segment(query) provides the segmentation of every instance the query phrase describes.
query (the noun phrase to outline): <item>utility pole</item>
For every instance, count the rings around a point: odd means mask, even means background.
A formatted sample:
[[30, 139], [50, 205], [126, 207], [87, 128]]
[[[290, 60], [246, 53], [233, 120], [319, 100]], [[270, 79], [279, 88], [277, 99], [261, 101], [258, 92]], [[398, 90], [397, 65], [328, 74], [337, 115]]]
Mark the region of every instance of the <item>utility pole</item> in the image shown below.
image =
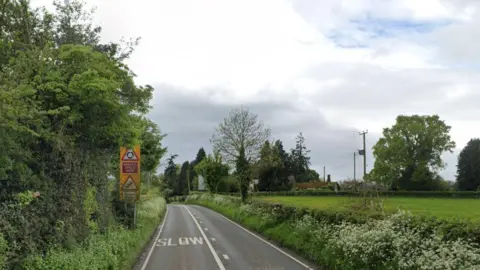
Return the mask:
[[359, 154], [362, 155], [363, 155], [363, 161], [364, 171], [363, 180], [365, 180], [366, 176], [366, 141], [365, 136], [368, 132], [368, 130], [361, 132], [359, 132], [359, 135], [363, 136], [363, 150], [359, 151]]
[[326, 179], [325, 176], [326, 178], [325, 171], [325, 166], [323, 166], [323, 180], [325, 183]]
[[353, 174], [353, 180], [356, 181], [356, 152], [354, 152], [353, 155], [353, 163], [354, 167]]

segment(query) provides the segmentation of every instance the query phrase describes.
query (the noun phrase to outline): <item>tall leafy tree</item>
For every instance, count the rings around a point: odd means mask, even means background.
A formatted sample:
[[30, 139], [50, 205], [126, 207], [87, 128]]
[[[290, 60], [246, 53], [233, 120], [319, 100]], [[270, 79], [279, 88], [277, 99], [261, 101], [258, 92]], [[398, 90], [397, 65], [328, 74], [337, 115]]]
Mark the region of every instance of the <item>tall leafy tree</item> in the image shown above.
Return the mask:
[[176, 193], [180, 195], [188, 194], [189, 190], [189, 162], [187, 161], [185, 161], [182, 165], [180, 169], [180, 173], [178, 177], [178, 182], [177, 189]]
[[144, 124], [142, 132], [140, 139], [142, 147], [141, 152], [142, 152], [141, 165], [142, 171], [152, 172], [156, 171], [160, 163], [161, 158], [166, 154], [167, 148], [162, 146], [162, 141], [166, 135], [161, 133], [159, 129], [157, 124], [152, 121], [148, 119], [144, 119]]
[[[0, 200], [6, 204], [0, 204], [0, 229], [9, 245], [7, 268], [21, 268], [23, 258], [36, 253], [43, 254], [53, 246], [59, 246], [73, 241], [84, 242], [96, 222], [100, 231], [105, 231], [111, 216], [109, 202], [108, 178], [112, 175], [118, 175], [118, 150], [120, 145], [125, 146], [140, 142], [144, 129], [144, 122], [140, 120], [148, 110], [153, 89], [149, 86], [139, 86], [134, 83], [134, 74], [123, 61], [122, 57], [111, 57], [108, 45], [102, 48], [95, 37], [100, 32], [88, 26], [88, 18], [75, 21], [82, 12], [81, 6], [74, 7], [79, 1], [63, 2], [63, 8], [50, 13], [44, 9], [31, 9], [28, 1], [20, 0], [0, 1], [0, 109], [0, 142], [5, 149], [0, 154]], [[27, 209], [15, 204], [19, 194], [27, 194], [32, 191], [39, 191], [41, 197]], [[127, 48], [127, 54], [122, 53], [122, 46], [117, 46], [117, 52], [113, 55], [127, 57], [131, 47]], [[49, 230], [51, 224], [64, 224], [63, 230]], [[98, 204], [98, 210], [86, 206]], [[68, 21], [76, 23], [66, 27]], [[76, 37], [93, 37], [80, 40]], [[29, 228], [28, 232], [17, 228]]]
[[179, 156], [176, 154], [172, 154], [167, 160], [167, 165], [164, 170], [165, 180], [167, 184], [168, 189], [169, 189], [174, 193], [178, 190], [177, 175], [177, 166], [175, 163], [175, 159]]
[[451, 152], [455, 145], [449, 134], [450, 127], [436, 115], [426, 116], [415, 115], [409, 116], [401, 115], [397, 117], [395, 125], [390, 128], [383, 129], [383, 136], [373, 148], [373, 154], [375, 158], [374, 168], [369, 177], [370, 179], [387, 185], [394, 189], [409, 190], [429, 190], [436, 189], [441, 179], [436, 172], [445, 166], [441, 158], [442, 153], [447, 151]]
[[457, 170], [457, 179], [456, 179], [458, 190], [474, 191], [480, 189], [480, 138], [476, 138], [470, 140], [460, 153], [458, 157]]

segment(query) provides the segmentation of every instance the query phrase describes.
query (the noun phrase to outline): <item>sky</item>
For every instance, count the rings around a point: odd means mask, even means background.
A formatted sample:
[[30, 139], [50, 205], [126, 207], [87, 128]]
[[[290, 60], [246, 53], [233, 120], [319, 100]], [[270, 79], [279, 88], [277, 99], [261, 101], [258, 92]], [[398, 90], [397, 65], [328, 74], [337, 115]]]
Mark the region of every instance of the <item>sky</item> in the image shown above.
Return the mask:
[[[373, 168], [372, 147], [381, 136], [382, 129], [394, 124], [398, 114], [438, 114], [451, 128], [451, 135], [457, 146], [454, 152], [443, 156], [447, 166], [440, 174], [448, 180], [455, 179], [457, 154], [471, 138], [480, 137], [480, 79], [480, 35], [477, 35], [480, 25], [480, 1], [470, 0], [244, 0], [86, 0], [88, 4], [97, 7], [95, 22], [103, 28], [102, 42], [141, 37], [141, 42], [127, 64], [137, 74], [136, 83], [152, 85], [155, 89], [150, 116], [167, 136], [164, 142], [170, 154], [179, 154], [178, 161], [193, 160], [200, 146], [211, 152], [210, 139], [216, 127], [232, 108], [247, 107], [272, 129], [272, 139], [281, 139], [287, 149], [294, 147], [296, 134], [303, 132], [311, 158], [311, 166], [323, 176], [323, 166], [335, 181], [354, 177], [353, 153], [363, 146], [359, 131], [367, 130], [367, 172]], [[357, 156], [357, 177], [363, 174], [362, 159]], [[34, 5], [50, 4], [50, 0], [33, 0]]]

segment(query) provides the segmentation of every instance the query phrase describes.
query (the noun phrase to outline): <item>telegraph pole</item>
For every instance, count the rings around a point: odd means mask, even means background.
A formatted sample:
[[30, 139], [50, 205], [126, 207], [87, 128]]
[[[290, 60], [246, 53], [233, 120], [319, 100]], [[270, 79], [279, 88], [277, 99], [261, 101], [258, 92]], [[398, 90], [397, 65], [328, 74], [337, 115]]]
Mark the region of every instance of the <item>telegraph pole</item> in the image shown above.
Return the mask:
[[354, 164], [353, 179], [355, 182], [356, 178], [356, 152], [354, 152], [353, 155], [353, 166]]
[[368, 130], [361, 132], [359, 132], [359, 135], [363, 136], [363, 150], [358, 152], [361, 155], [363, 155], [363, 163], [364, 171], [363, 180], [365, 180], [366, 176], [366, 140], [365, 136], [368, 132]]

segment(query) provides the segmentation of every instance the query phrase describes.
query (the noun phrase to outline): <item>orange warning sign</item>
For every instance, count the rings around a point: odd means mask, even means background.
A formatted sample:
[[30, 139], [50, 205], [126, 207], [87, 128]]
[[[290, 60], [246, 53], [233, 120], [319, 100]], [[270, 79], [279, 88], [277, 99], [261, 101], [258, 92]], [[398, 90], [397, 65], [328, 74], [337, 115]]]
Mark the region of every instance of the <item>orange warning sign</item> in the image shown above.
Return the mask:
[[122, 147], [120, 149], [120, 199], [129, 202], [134, 202], [139, 199], [140, 191], [140, 162], [141, 158], [140, 149], [140, 145], [135, 145], [134, 149], [129, 149]]

